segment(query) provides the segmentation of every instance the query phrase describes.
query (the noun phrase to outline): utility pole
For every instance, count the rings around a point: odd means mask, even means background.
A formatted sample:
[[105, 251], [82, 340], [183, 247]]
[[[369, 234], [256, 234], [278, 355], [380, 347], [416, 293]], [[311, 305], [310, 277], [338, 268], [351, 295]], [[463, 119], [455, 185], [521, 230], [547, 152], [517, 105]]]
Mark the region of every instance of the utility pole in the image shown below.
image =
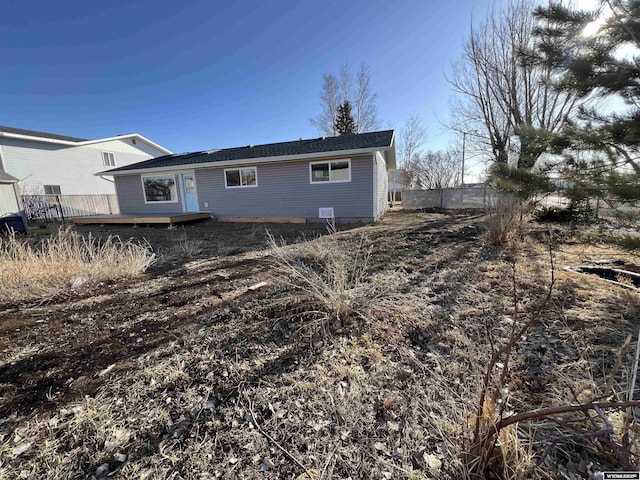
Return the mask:
[[467, 132], [461, 132], [463, 133], [462, 154], [462, 159], [461, 176], [460, 183], [463, 188], [464, 186], [464, 180], [465, 160], [465, 156], [466, 138]]

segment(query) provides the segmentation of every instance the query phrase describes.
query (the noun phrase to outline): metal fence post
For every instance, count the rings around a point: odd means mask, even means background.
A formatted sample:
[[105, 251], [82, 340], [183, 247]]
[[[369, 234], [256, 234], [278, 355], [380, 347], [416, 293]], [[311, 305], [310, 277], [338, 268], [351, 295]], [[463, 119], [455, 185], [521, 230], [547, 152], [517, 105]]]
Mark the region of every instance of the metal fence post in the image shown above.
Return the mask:
[[59, 195], [56, 195], [56, 200], [58, 208], [60, 214], [63, 227], [65, 223], [64, 213], [61, 202], [60, 201]]

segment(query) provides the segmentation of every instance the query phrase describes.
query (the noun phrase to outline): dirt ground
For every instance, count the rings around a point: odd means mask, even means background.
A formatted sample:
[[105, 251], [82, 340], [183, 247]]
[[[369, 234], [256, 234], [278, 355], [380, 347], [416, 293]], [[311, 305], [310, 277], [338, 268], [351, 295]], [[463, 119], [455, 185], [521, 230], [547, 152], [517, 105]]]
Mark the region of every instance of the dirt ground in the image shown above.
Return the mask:
[[[328, 233], [326, 225], [219, 223], [206, 221], [186, 224], [173, 229], [157, 226], [136, 227], [84, 225], [75, 227], [78, 232], [101, 237], [114, 236], [148, 242], [157, 256], [156, 262], [147, 273], [134, 281], [91, 285], [68, 293], [60, 298], [44, 299], [28, 306], [6, 304], [0, 315], [0, 349], [3, 353], [18, 352], [9, 362], [4, 362], [0, 370], [2, 402], [0, 406], [0, 417], [29, 414], [35, 409], [51, 407], [79, 396], [93, 393], [102, 380], [93, 374], [113, 364], [123, 369], [129, 359], [149, 351], [180, 334], [181, 330], [189, 327], [198, 315], [217, 305], [227, 306], [230, 302], [223, 295], [242, 293], [243, 301], [252, 297], [242, 289], [260, 281], [271, 267], [261, 258], [270, 234], [289, 245]], [[355, 228], [350, 225], [338, 225], [337, 230]]]
[[[508, 410], [513, 412], [611, 395], [628, 381], [628, 350], [617, 367], [616, 356], [628, 335], [636, 335], [640, 326], [640, 298], [638, 291], [564, 270], [567, 266], [609, 261], [638, 272], [638, 257], [605, 243], [586, 242], [570, 228], [531, 224], [519, 250], [505, 253], [483, 243], [483, 216], [393, 212], [378, 224], [351, 228], [332, 236], [332, 248], [365, 248], [370, 254], [368, 276], [385, 287], [356, 318], [315, 326], [322, 305], [290, 284], [268, 250], [266, 229], [289, 244], [309, 241], [326, 232], [325, 225], [282, 225], [201, 223], [170, 229], [155, 227], [82, 226], [77, 230], [99, 236], [117, 235], [147, 240], [158, 257], [157, 265], [137, 280], [85, 285], [64, 295], [24, 305], [5, 305], [0, 314], [0, 473], [3, 478], [233, 478], [458, 478], [464, 470], [460, 455], [468, 444], [469, 418], [491, 342], [499, 342], [509, 330], [514, 295], [522, 319], [533, 313], [546, 294], [551, 274], [547, 243], [551, 232], [556, 280], [551, 302], [514, 354]], [[526, 437], [514, 430], [514, 443], [531, 445], [530, 478], [562, 478], [568, 472], [586, 477], [599, 466], [607, 467], [608, 457], [582, 441], [545, 435], [543, 426]], [[610, 376], [615, 387], [602, 392]]]
[[[326, 224], [231, 223], [208, 221], [179, 224], [173, 229], [169, 229], [165, 226], [80, 225], [74, 226], [75, 230], [81, 233], [99, 236], [117, 235], [123, 239], [134, 238], [150, 244], [159, 259], [150, 273], [158, 273], [172, 269], [194, 260], [225, 256], [231, 256], [263, 249], [267, 243], [267, 231], [275, 237], [289, 243], [295, 243], [329, 233]], [[338, 224], [335, 229], [339, 231], [357, 228], [357, 225], [345, 224]]]

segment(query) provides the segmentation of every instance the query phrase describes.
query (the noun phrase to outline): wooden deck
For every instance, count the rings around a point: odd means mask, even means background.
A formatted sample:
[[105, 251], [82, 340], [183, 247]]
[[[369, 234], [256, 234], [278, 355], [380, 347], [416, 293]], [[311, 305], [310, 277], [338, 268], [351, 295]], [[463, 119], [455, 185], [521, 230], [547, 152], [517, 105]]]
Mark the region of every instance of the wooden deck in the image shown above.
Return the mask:
[[210, 212], [193, 212], [189, 213], [179, 213], [157, 214], [142, 213], [138, 214], [125, 214], [101, 215], [78, 217], [72, 219], [75, 224], [169, 224], [169, 225], [210, 218]]

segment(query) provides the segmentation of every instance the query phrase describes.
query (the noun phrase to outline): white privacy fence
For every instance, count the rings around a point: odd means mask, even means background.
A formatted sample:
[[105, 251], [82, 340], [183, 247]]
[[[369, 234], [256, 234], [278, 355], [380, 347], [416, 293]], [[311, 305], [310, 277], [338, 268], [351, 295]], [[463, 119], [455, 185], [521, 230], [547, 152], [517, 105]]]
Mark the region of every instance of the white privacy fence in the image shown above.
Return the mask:
[[403, 207], [406, 209], [427, 209], [431, 208], [448, 209], [485, 208], [495, 204], [499, 197], [499, 195], [496, 190], [489, 186], [484, 186], [462, 187], [457, 187], [442, 189], [418, 190], [405, 190], [402, 195]]
[[83, 216], [113, 214], [119, 213], [119, 209], [117, 199], [115, 194], [105, 194], [103, 195], [23, 195], [22, 200], [25, 214], [29, 220], [62, 220], [75, 217]]

